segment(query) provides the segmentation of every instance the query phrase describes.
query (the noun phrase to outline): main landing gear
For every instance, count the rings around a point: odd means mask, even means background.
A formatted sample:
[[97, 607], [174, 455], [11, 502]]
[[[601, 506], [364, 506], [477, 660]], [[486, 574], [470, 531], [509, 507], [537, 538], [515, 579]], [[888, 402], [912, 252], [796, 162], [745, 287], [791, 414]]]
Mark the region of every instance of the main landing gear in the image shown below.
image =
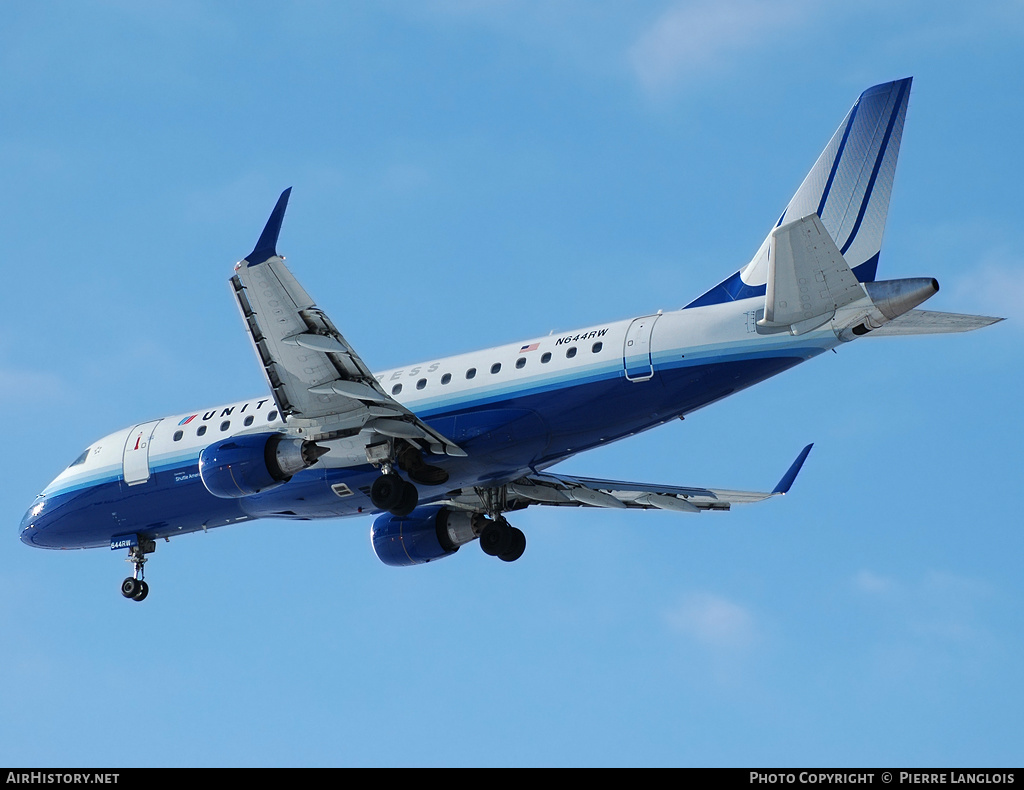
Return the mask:
[[480, 533], [479, 539], [481, 547], [484, 553], [506, 562], [513, 562], [522, 556], [526, 548], [526, 537], [522, 531], [508, 523], [503, 516], [499, 516], [493, 520], [489, 521]]
[[127, 561], [134, 563], [134, 575], [125, 579], [121, 585], [121, 593], [124, 597], [140, 602], [146, 598], [149, 592], [149, 585], [143, 580], [144, 565], [147, 560], [145, 555], [155, 551], [155, 541], [139, 537], [137, 546], [130, 547]]
[[389, 470], [376, 479], [372, 485], [370, 495], [371, 501], [375, 508], [387, 511], [396, 516], [405, 516], [412, 512], [418, 503], [418, 492], [414, 485], [404, 480], [398, 475]]
[[526, 538], [523, 532], [509, 523], [502, 514], [508, 507], [506, 487], [480, 487], [475, 489], [487, 513], [484, 525], [478, 529], [480, 546], [484, 553], [506, 562], [513, 562], [522, 556], [526, 548]]
[[444, 469], [425, 463], [421, 451], [401, 439], [378, 443], [366, 447], [367, 460], [381, 469], [382, 475], [375, 480], [371, 487], [370, 498], [374, 507], [400, 517], [408, 515], [418, 505], [418, 492], [414, 484], [405, 480], [396, 473], [395, 468], [403, 470], [412, 481], [427, 486], [443, 485], [448, 479], [448, 474]]

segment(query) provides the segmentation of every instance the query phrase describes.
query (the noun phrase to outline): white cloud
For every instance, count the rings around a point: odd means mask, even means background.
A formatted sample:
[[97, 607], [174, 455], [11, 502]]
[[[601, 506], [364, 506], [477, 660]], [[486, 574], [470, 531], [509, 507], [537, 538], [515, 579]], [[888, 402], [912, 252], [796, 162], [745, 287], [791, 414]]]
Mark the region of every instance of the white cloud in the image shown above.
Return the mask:
[[678, 607], [665, 616], [672, 627], [706, 646], [720, 649], [745, 647], [754, 641], [756, 633], [753, 617], [745, 608], [723, 597], [708, 593], [694, 593], [686, 596]]
[[886, 617], [892, 623], [898, 623], [901, 635], [923, 639], [930, 644], [970, 643], [987, 641], [987, 631], [983, 624], [985, 603], [993, 596], [989, 585], [980, 580], [938, 571], [930, 571], [919, 581], [899, 581], [887, 578], [868, 570], [861, 570], [853, 579], [856, 589], [884, 606]]
[[428, 168], [412, 163], [391, 162], [385, 169], [381, 179], [383, 190], [389, 193], [408, 194], [417, 192], [429, 185], [431, 178]]
[[665, 11], [630, 47], [628, 57], [637, 78], [647, 92], [658, 95], [674, 87], [681, 81], [699, 72], [726, 66], [748, 48], [767, 45], [773, 40], [772, 35], [778, 28], [792, 26], [809, 13], [811, 6], [806, 0], [787, 0], [775, 3], [766, 3], [755, 0], [713, 0], [709, 2], [677, 2]]
[[871, 594], [887, 593], [893, 589], [894, 585], [892, 581], [873, 572], [868, 570], [862, 570], [854, 577], [854, 585], [859, 591]]

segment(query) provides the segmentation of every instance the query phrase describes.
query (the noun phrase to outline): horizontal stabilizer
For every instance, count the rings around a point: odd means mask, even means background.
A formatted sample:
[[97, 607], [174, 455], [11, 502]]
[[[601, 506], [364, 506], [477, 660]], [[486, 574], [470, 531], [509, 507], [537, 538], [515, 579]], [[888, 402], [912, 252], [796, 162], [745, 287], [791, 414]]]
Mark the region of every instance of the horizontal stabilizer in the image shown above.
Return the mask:
[[1004, 318], [939, 312], [914, 309], [864, 335], [868, 337], [932, 334], [965, 332], [985, 327], [1000, 322]]
[[832, 318], [836, 310], [864, 296], [865, 291], [816, 213], [779, 227], [773, 232], [769, 252], [769, 265], [764, 318], [757, 323], [760, 327], [770, 330], [788, 329], [794, 334], [800, 334], [818, 327]]

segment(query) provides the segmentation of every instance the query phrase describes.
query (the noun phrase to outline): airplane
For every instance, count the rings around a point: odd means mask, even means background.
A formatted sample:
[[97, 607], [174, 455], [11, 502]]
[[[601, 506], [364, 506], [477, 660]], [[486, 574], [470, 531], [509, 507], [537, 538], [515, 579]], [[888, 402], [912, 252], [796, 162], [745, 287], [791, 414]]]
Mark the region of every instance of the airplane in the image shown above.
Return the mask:
[[390, 566], [411, 566], [442, 559], [477, 539], [485, 553], [508, 563], [520, 559], [527, 538], [504, 515], [533, 505], [662, 510], [696, 514], [764, 500], [788, 492], [812, 447], [806, 445], [772, 491], [758, 492], [589, 478], [553, 471], [551, 467], [577, 454], [672, 421], [846, 343], [862, 338], [969, 331], [1003, 319], [918, 310], [939, 288], [934, 278], [875, 279], [912, 78], [872, 86], [860, 95], [749, 263], [683, 307], [374, 373], [290, 272], [276, 248], [291, 190], [283, 191], [252, 252], [235, 265], [230, 287], [270, 390], [264, 396], [142, 422], [109, 434], [88, 447], [38, 495], [20, 523], [21, 540], [31, 546], [54, 549], [95, 548], [127, 549], [134, 571], [120, 586], [124, 597], [140, 602], [150, 593], [143, 566], [160, 539], [265, 518], [304, 520], [378, 514], [370, 529], [376, 557]]

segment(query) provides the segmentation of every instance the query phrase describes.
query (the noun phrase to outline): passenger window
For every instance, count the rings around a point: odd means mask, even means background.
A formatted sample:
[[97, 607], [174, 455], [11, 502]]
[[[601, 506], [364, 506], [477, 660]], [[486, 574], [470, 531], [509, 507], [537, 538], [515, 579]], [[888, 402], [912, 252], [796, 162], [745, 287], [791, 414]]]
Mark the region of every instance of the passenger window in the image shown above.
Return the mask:
[[450, 373], [447, 373], [442, 376], [441, 381], [441, 385], [446, 385], [450, 382], [452, 377]]
[[220, 425], [220, 430], [223, 432], [228, 430], [230, 426], [230, 421], [228, 420], [224, 420]]
[[491, 374], [495, 374], [499, 372], [501, 368], [501, 364], [499, 363], [495, 363], [490, 367], [490, 372]]
[[392, 395], [396, 395], [402, 392], [402, 384], [400, 383], [395, 385], [394, 385], [392, 389]]
[[179, 430], [174, 433], [173, 437], [173, 441], [178, 442], [176, 441], [180, 441], [183, 437], [183, 431]]
[[249, 415], [245, 418], [244, 422], [244, 426], [249, 426], [253, 424], [254, 419], [253, 415]]
[[526, 364], [526, 357], [520, 357], [516, 362], [515, 367], [518, 369], [522, 369]]
[[276, 410], [272, 410], [268, 415], [268, 422], [272, 422], [277, 419], [278, 415], [278, 413]]
[[567, 350], [566, 355], [567, 358], [572, 358], [576, 356], [577, 351], [577, 347], [572, 347]]
[[205, 435], [207, 429], [207, 425], [203, 425], [199, 426], [196, 432], [196, 436], [201, 436]]
[[592, 353], [599, 353], [602, 349], [604, 344], [600, 342], [596, 342], [592, 347]]
[[428, 381], [424, 378], [419, 380], [416, 385], [416, 389], [420, 390], [424, 389]]
[[472, 379], [475, 377], [476, 373], [477, 372], [475, 368], [471, 368], [467, 370], [466, 375], [466, 379]]
[[549, 352], [545, 352], [541, 357], [541, 363], [544, 364], [548, 363], [551, 359], [551, 353]]

